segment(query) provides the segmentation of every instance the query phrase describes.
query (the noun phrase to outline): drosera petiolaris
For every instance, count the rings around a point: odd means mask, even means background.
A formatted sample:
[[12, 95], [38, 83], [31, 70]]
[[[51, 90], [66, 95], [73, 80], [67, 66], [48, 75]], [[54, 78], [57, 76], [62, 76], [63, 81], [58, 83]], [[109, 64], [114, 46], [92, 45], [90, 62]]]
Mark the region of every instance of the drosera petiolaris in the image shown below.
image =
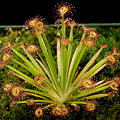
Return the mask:
[[[34, 115], [39, 118], [45, 115], [45, 109], [49, 109], [51, 115], [64, 117], [68, 114], [71, 106], [74, 107], [75, 112], [79, 112], [81, 103], [84, 106], [87, 112], [95, 112], [97, 104], [95, 100], [90, 100], [93, 99], [109, 96], [112, 94], [108, 90], [107, 93], [103, 93], [99, 94], [98, 92], [108, 89], [113, 91], [112, 93], [118, 92], [120, 83], [120, 77], [118, 76], [110, 80], [103, 79], [98, 82], [95, 81], [91, 78], [95, 75], [107, 65], [111, 65], [113, 66], [117, 64], [117, 60], [120, 56], [117, 48], [113, 46], [113, 53], [110, 53], [97, 63], [93, 64], [103, 49], [105, 49], [108, 45], [105, 43], [103, 43], [98, 51], [93, 56], [87, 64], [82, 68], [78, 72], [77, 70], [81, 60], [84, 55], [85, 51], [94, 47], [96, 40], [99, 36], [99, 35], [94, 29], [82, 26], [83, 34], [75, 49], [74, 54], [72, 54], [73, 41], [74, 41], [73, 35], [74, 27], [77, 23], [69, 18], [65, 19], [67, 13], [71, 13], [70, 5], [65, 4], [61, 4], [57, 10], [61, 19], [61, 24], [62, 28], [60, 32], [61, 32], [61, 36], [58, 38], [55, 37], [55, 40], [57, 40], [57, 47], [56, 51], [57, 55], [57, 60], [54, 59], [51, 51], [52, 49], [49, 45], [49, 41], [46, 36], [44, 22], [42, 18], [36, 17], [32, 18], [25, 24], [32, 29], [35, 33], [38, 39], [41, 48], [44, 54], [44, 58], [40, 55], [39, 50], [36, 45], [32, 44], [26, 47], [23, 43], [18, 46], [24, 51], [25, 55], [21, 54], [16, 50], [11, 42], [9, 42], [3, 47], [4, 53], [2, 57], [0, 68], [5, 66], [12, 70], [12, 74], [20, 78], [25, 81], [25, 84], [29, 84], [37, 89], [30, 88], [28, 89], [23, 86], [15, 85], [12, 83], [8, 83], [2, 86], [4, 92], [9, 92], [9, 95], [14, 99], [10, 104], [10, 108], [13, 108], [21, 104], [25, 104], [29, 106], [37, 106], [34, 112]], [[8, 64], [12, 59], [15, 64], [19, 64], [21, 66], [26, 70], [32, 74], [32, 76], [27, 75], [15, 68]], [[17, 61], [11, 53], [12, 51], [14, 53], [24, 61], [23, 63]], [[70, 32], [69, 36], [66, 36], [66, 25], [70, 26]], [[35, 98], [28, 99], [24, 96], [32, 96]], [[37, 57], [32, 56], [32, 52], [36, 53]], [[55, 63], [58, 63], [56, 68]]]

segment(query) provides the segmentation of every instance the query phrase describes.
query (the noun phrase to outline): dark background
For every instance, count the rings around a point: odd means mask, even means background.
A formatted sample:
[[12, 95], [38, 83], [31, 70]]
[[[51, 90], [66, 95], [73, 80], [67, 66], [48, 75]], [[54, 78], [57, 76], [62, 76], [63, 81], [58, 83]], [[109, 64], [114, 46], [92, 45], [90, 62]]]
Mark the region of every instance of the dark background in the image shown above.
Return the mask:
[[[9, 1], [4, 1], [1, 3], [0, 10], [0, 25], [24, 25], [25, 21], [32, 17], [39, 15], [44, 17], [47, 24], [54, 24], [54, 23], [57, 18], [56, 19], [53, 15], [53, 10], [55, 7], [56, 3], [60, 3], [60, 0], [48, 0], [50, 1], [45, 0], [41, 0], [37, 1], [33, 0], [29, 1], [13, 1], [15, 2]], [[90, 1], [84, 0], [85, 1], [79, 0], [64, 0], [75, 6], [76, 13], [71, 17], [76, 21], [80, 23], [119, 23], [120, 21], [120, 12], [119, 1], [117, 2], [110, 1], [108, 2], [104, 0], [105, 1], [98, 1], [88, 0]]]

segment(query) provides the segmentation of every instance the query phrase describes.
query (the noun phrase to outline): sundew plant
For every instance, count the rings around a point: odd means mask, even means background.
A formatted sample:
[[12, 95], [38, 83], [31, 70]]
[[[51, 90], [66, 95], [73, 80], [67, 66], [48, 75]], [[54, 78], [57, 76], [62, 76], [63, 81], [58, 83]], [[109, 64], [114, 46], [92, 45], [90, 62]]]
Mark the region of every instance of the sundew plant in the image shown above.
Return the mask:
[[[60, 18], [57, 22], [61, 25], [60, 36], [54, 38], [57, 42], [57, 47], [56, 51], [57, 55], [57, 59], [54, 59], [52, 53], [52, 49], [49, 44], [49, 40], [46, 36], [45, 30], [46, 30], [43, 19], [39, 17], [35, 17], [30, 19], [26, 22], [26, 26], [30, 27], [36, 35], [41, 49], [44, 54], [42, 57], [38, 46], [33, 44], [29, 44], [26, 48], [23, 42], [17, 46], [24, 50], [24, 54], [19, 52], [15, 49], [13, 44], [9, 40], [3, 48], [3, 53], [0, 67], [6, 67], [10, 69], [10, 71], [7, 75], [12, 74], [20, 78], [24, 81], [24, 84], [28, 84], [32, 87], [27, 88], [23, 85], [19, 86], [14, 83], [7, 83], [2, 86], [4, 92], [8, 92], [13, 99], [9, 106], [12, 109], [17, 105], [25, 104], [29, 106], [35, 106], [34, 115], [39, 118], [46, 114], [45, 110], [49, 110], [49, 114], [51, 115], [64, 117], [73, 109], [78, 112], [80, 110], [80, 106], [84, 106], [87, 112], [93, 112], [96, 108], [97, 102], [94, 100], [97, 98], [111, 96], [116, 93], [119, 89], [120, 81], [120, 77], [116, 75], [113, 79], [105, 78], [97, 82], [93, 79], [95, 75], [107, 65], [116, 66], [118, 58], [120, 57], [120, 53], [118, 53], [118, 48], [113, 46], [113, 52], [109, 52], [103, 59], [96, 63], [95, 61], [103, 49], [104, 49], [108, 46], [106, 43], [102, 43], [101, 48], [97, 51], [86, 65], [80, 69], [79, 65], [81, 64], [81, 60], [86, 52], [88, 50], [94, 47], [97, 39], [98, 39], [99, 35], [94, 29], [83, 26], [80, 28], [83, 32], [82, 36], [77, 43], [77, 45], [73, 44], [75, 40], [74, 41], [73, 35], [74, 27], [77, 23], [73, 20], [69, 18], [66, 18], [68, 13], [71, 14], [72, 6], [66, 3], [64, 4], [60, 4], [57, 8], [57, 12]], [[12, 60], [16, 64], [17, 64], [30, 73], [28, 75], [17, 69], [8, 63]], [[66, 36], [66, 25], [70, 27], [70, 31], [69, 36]], [[14, 53], [22, 60], [20, 61], [14, 58]], [[27, 96], [31, 96], [29, 100]], [[34, 90], [32, 86], [34, 86]], [[102, 92], [104, 89], [104, 93]]]

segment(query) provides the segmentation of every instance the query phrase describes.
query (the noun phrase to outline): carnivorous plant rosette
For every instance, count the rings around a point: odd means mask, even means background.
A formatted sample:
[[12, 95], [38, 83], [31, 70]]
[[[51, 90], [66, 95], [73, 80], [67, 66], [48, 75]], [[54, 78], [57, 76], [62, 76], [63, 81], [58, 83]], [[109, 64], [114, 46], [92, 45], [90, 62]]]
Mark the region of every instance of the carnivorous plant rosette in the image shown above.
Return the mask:
[[[10, 103], [10, 107], [13, 108], [17, 105], [26, 103], [25, 104], [29, 106], [37, 106], [34, 112], [35, 116], [39, 118], [45, 114], [45, 109], [49, 109], [51, 114], [55, 116], [66, 116], [68, 113], [71, 107], [74, 107], [74, 110], [78, 112], [80, 109], [80, 105], [83, 104], [88, 112], [93, 112], [96, 108], [96, 101], [92, 99], [109, 96], [109, 93], [99, 94], [99, 91], [105, 90], [109, 88], [115, 92], [117, 92], [120, 84], [120, 79], [118, 76], [110, 80], [106, 80], [106, 78], [97, 82], [92, 79], [94, 75], [95, 75], [107, 65], [112, 65], [117, 62], [118, 54], [116, 47], [112, 50], [115, 52], [108, 55], [97, 63], [93, 64], [103, 49], [107, 47], [107, 44], [103, 43], [98, 51], [83, 68], [79, 69], [78, 65], [79, 65], [82, 58], [87, 50], [94, 46], [95, 43], [98, 36], [98, 33], [93, 29], [84, 27], [82, 36], [80, 41], [76, 47], [74, 52], [72, 55], [73, 49], [73, 45], [74, 40], [73, 35], [74, 25], [72, 24], [76, 22], [70, 23], [70, 34], [66, 38], [66, 26], [64, 20], [64, 15], [70, 10], [70, 6], [67, 7], [67, 3], [66, 5], [60, 5], [60, 8], [57, 10], [62, 18], [62, 29], [60, 38], [55, 38], [57, 41], [57, 61], [53, 57], [49, 43], [49, 41], [46, 36], [44, 23], [38, 17], [30, 19], [27, 24], [31, 28], [35, 31], [41, 48], [44, 54], [44, 58], [40, 55], [39, 50], [37, 46], [33, 44], [31, 44], [26, 48], [23, 43], [18, 46], [25, 51], [24, 55], [18, 52], [11, 44], [7, 44], [4, 48], [5, 50], [10, 49], [19, 57], [20, 57], [23, 62], [18, 61], [11, 56], [10, 53], [3, 54], [1, 67], [5, 66], [12, 70], [12, 74], [24, 80], [26, 84], [30, 84], [37, 89], [30, 88], [28, 89], [22, 86], [18, 86], [11, 83], [5, 84], [3, 87], [4, 92], [9, 92], [13, 99], [14, 100]], [[19, 65], [32, 74], [29, 76], [13, 67], [8, 64], [8, 60], [13, 60], [15, 64]], [[32, 56], [32, 52], [39, 56], [37, 58]], [[22, 96], [34, 96], [34, 97], [26, 100], [27, 97]], [[55, 65], [56, 61], [57, 63], [57, 70]]]

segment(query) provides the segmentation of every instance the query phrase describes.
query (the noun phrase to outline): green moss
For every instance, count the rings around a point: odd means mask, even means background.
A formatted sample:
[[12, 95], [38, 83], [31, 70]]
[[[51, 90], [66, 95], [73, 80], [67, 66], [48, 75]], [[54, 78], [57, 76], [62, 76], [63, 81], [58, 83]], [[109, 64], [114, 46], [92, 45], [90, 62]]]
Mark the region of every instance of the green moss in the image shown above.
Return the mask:
[[[97, 106], [97, 110], [93, 113], [88, 113], [84, 111], [82, 107], [79, 113], [73, 112], [74, 113], [70, 113], [65, 117], [64, 118], [58, 117], [56, 118], [48, 114], [47, 116], [42, 116], [44, 117], [40, 119], [42, 120], [50, 120], [54, 119], [61, 120], [61, 119], [68, 120], [76, 120], [74, 119], [78, 118], [81, 120], [96, 120], [94, 119], [101, 120], [109, 120], [113, 119], [114, 120], [118, 120], [120, 117], [119, 112], [120, 114], [120, 102], [119, 104], [120, 98], [118, 93], [114, 98], [109, 98], [109, 97], [97, 99], [98, 104]], [[112, 51], [112, 47], [116, 46], [120, 49], [120, 41], [119, 43], [120, 37], [120, 28], [116, 27], [95, 27], [96, 30], [100, 33], [100, 37], [97, 42], [96, 47], [91, 50], [89, 50], [83, 58], [80, 65], [81, 67], [85, 65], [99, 48], [103, 42], [107, 43], [108, 47], [102, 51], [96, 62], [100, 59], [104, 57], [104, 53], [107, 51]], [[0, 89], [0, 115], [0, 119], [3, 120], [19, 120], [23, 119], [27, 120], [32, 119], [32, 120], [36, 120], [38, 119], [34, 117], [34, 109], [30, 107], [26, 106], [26, 104], [22, 105], [19, 105], [13, 109], [9, 109], [9, 104], [12, 100], [5, 92], [4, 94], [1, 87]], [[23, 53], [23, 52], [18, 46], [18, 44], [22, 42], [26, 44], [24, 45], [27, 46], [30, 42], [37, 45], [36, 41], [36, 36], [32, 35], [30, 31], [25, 31], [24, 29], [20, 30], [11, 30], [9, 29], [6, 33], [6, 34], [1, 33], [0, 38], [0, 49], [8, 41], [12, 41], [14, 44], [15, 49]], [[118, 67], [114, 69], [111, 67], [106, 67], [97, 74], [96, 77], [98, 81], [107, 77], [111, 78], [116, 75], [120, 75], [119, 70], [120, 72], [120, 61], [118, 61]], [[12, 75], [7, 76], [8, 71], [10, 70], [5, 67], [6, 68], [0, 68], [0, 86], [1, 86], [6, 83], [11, 82], [18, 84], [21, 80], [22, 79], [18, 78], [11, 74]], [[55, 28], [50, 27], [46, 28], [46, 33], [49, 40], [50, 45], [53, 50], [54, 59], [56, 59], [56, 50], [55, 52], [57, 41], [53, 39], [55, 38], [53, 37], [58, 37], [60, 32]], [[76, 39], [81, 36], [81, 32], [79, 28], [75, 27], [77, 28], [74, 31], [74, 36], [75, 40], [74, 41], [74, 45], [76, 45], [77, 44]], [[15, 68], [19, 68], [19, 70], [24, 72], [24, 73], [28, 74], [26, 70], [25, 70], [21, 67], [13, 62], [9, 63], [12, 64]], [[16, 59], [22, 62], [22, 60], [16, 56], [15, 57]], [[2, 53], [2, 49], [0, 52], [0, 57]], [[42, 56], [43, 55], [42, 51], [40, 51]], [[26, 88], [32, 87], [28, 85], [28, 87]], [[68, 32], [69, 34], [69, 29]], [[74, 47], [73, 50], [74, 52]]]

